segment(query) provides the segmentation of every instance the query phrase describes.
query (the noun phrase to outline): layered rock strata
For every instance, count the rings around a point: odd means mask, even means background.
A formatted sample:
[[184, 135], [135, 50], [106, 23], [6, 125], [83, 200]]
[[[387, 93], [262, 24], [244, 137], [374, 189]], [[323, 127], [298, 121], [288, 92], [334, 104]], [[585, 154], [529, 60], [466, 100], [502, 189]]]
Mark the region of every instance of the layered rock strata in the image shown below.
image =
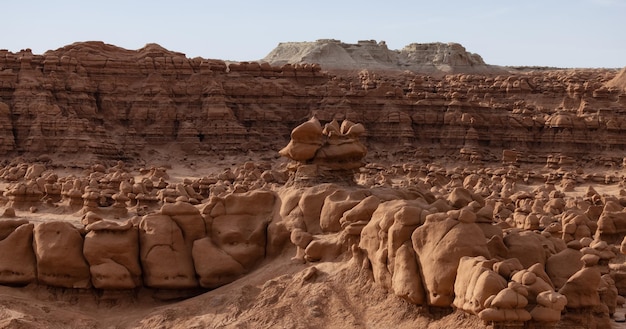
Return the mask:
[[[445, 155], [470, 161], [545, 162], [550, 159], [564, 165], [580, 160], [615, 166], [622, 165], [622, 157], [613, 152], [626, 149], [622, 135], [625, 124], [622, 115], [626, 110], [626, 95], [616, 70], [591, 69], [571, 70], [515, 70], [494, 72], [481, 68], [473, 72], [436, 75], [422, 70], [384, 69], [360, 69], [347, 72], [333, 72], [318, 64], [285, 64], [281, 66], [252, 62], [227, 64], [223, 61], [187, 57], [154, 44], [132, 51], [99, 42], [82, 42], [37, 55], [27, 50], [16, 53], [0, 50], [0, 124], [5, 128], [0, 138], [0, 154], [38, 154], [44, 153], [91, 154], [108, 159], [135, 159], [141, 150], [166, 145], [195, 154], [219, 154], [280, 149], [289, 142], [288, 132], [307, 118], [316, 116], [323, 126], [333, 120], [359, 122], [368, 127], [362, 141], [373, 157], [384, 157], [390, 154], [408, 154], [426, 158]], [[406, 51], [418, 57], [435, 56], [415, 45]], [[477, 58], [465, 54], [464, 62], [481, 64]], [[360, 48], [375, 47], [368, 42]]]
[[463, 46], [457, 43], [412, 43], [399, 50], [390, 50], [385, 41], [376, 42], [376, 40], [361, 40], [356, 44], [345, 43], [334, 39], [320, 39], [313, 42], [287, 42], [281, 43], [265, 57], [261, 60], [273, 65], [317, 63], [327, 69], [342, 70], [368, 69], [391, 70], [406, 70], [433, 74], [482, 72], [501, 73], [507, 72], [502, 68], [486, 64], [480, 55], [468, 52]]

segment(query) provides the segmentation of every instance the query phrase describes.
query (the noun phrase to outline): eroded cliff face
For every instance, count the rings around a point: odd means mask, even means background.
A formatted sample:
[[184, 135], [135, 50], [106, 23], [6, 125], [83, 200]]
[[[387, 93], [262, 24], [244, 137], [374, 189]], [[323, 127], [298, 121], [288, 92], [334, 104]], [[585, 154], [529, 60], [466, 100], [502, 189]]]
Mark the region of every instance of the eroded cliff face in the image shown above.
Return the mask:
[[[0, 147], [1, 153], [93, 153], [106, 158], [130, 157], [146, 146], [155, 146], [173, 142], [189, 152], [217, 150], [224, 152], [275, 148], [288, 137], [289, 125], [306, 116], [309, 108], [299, 108], [306, 103], [306, 85], [326, 83], [327, 78], [312, 66], [275, 68], [268, 65], [250, 64], [231, 64], [229, 69], [222, 60], [187, 59], [183, 54], [172, 52], [152, 43], [136, 52], [97, 42], [75, 44], [39, 55], [24, 51], [18, 53], [2, 52], [0, 58], [0, 124], [4, 126]], [[278, 134], [280, 142], [275, 145]]]
[[497, 74], [492, 72], [436, 76], [417, 71], [383, 70], [328, 71], [316, 64], [272, 66], [266, 63], [226, 63], [220, 60], [194, 59], [151, 43], [135, 52], [99, 42], [82, 42], [36, 56], [27, 50], [16, 53], [0, 50], [0, 154], [91, 154], [108, 159], [130, 159], [139, 157], [143, 149], [166, 145], [197, 154], [221, 154], [237, 152], [277, 151], [288, 142], [290, 129], [315, 115], [324, 124], [336, 119], [363, 123], [368, 128], [363, 139], [372, 156], [385, 156], [388, 152], [430, 157], [445, 155], [475, 161], [501, 161], [504, 150], [513, 151], [515, 161], [546, 162], [549, 157], [591, 159], [622, 164], [621, 156], [613, 152], [626, 150], [626, 141], [620, 137], [625, 128], [626, 91], [611, 81], [619, 71], [606, 69], [513, 71]]

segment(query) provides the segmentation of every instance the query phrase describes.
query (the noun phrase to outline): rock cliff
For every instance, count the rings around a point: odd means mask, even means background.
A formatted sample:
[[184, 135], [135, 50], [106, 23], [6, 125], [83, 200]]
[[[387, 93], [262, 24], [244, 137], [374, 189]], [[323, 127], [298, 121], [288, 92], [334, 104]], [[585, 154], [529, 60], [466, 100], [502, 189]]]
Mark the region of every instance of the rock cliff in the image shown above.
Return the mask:
[[[626, 142], [621, 136], [626, 128], [626, 92], [617, 86], [623, 80], [614, 69], [492, 71], [477, 55], [467, 53], [462, 46], [454, 44], [410, 45], [399, 51], [389, 51], [384, 44], [369, 41], [349, 46], [332, 41], [312, 43], [311, 47], [330, 50], [333, 56], [307, 55], [312, 59], [351, 57], [355, 62], [367, 64], [368, 68], [341, 72], [327, 69], [325, 64], [283, 64], [279, 66], [256, 62], [226, 63], [220, 60], [191, 58], [150, 43], [139, 50], [127, 50], [100, 42], [80, 42], [37, 56], [27, 49], [16, 53], [0, 50], [0, 153], [4, 155], [76, 154], [123, 160], [137, 159], [149, 148], [165, 146], [200, 155], [276, 151], [288, 143], [290, 130], [315, 115], [323, 126], [333, 120], [359, 122], [368, 128], [362, 139], [372, 157], [400, 154], [422, 157], [447, 156], [475, 161], [501, 161], [506, 153], [512, 160], [542, 163], [584, 159], [621, 165], [622, 156], [613, 152], [626, 150]], [[407, 70], [416, 65], [462, 67], [474, 67], [473, 73], [435, 74], [427, 70]], [[375, 64], [392, 60], [399, 63], [393, 71]], [[272, 53], [296, 49], [280, 46]]]

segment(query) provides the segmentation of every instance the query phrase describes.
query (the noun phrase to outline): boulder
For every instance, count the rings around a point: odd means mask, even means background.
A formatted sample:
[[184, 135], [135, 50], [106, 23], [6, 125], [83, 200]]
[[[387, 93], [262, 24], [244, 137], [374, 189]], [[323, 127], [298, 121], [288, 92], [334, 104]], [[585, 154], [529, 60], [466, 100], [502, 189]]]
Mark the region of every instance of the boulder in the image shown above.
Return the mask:
[[270, 213], [272, 212], [276, 197], [273, 192], [261, 190], [253, 190], [243, 193], [238, 193], [227, 195], [224, 199], [225, 210], [227, 214], [236, 214], [257, 215]]
[[323, 232], [338, 232], [342, 229], [340, 221], [344, 213], [354, 207], [367, 196], [364, 191], [357, 191], [351, 192], [341, 189], [340, 189], [327, 196], [322, 207], [320, 215], [320, 226]]
[[84, 240], [77, 228], [67, 222], [51, 221], [53, 222], [43, 222], [34, 227], [34, 247], [37, 263], [37, 274], [38, 282], [52, 286], [67, 288], [87, 288], [91, 287], [89, 266], [84, 257], [83, 252], [83, 246]]
[[584, 255], [580, 251], [580, 243], [572, 244], [573, 240], [566, 249], [550, 257], [546, 262], [545, 269], [556, 289], [560, 289], [574, 273], [582, 269], [584, 264], [580, 258]]
[[143, 270], [143, 279], [146, 286], [154, 288], [174, 289], [193, 288], [198, 286], [191, 250], [187, 245], [189, 239], [186, 240], [182, 230], [170, 216], [161, 214], [151, 214], [143, 217], [139, 224], [140, 259]]
[[474, 200], [472, 193], [468, 190], [463, 188], [457, 187], [449, 194], [447, 199], [451, 205], [455, 208], [459, 209], [466, 206]]
[[291, 139], [288, 145], [279, 151], [281, 155], [297, 161], [304, 161], [312, 159], [323, 144], [322, 126], [317, 118], [313, 117], [309, 120], [301, 124], [292, 130], [291, 135]]
[[362, 200], [356, 205], [352, 208], [344, 212], [340, 220], [340, 224], [343, 226], [349, 225], [349, 223], [363, 222], [367, 222], [371, 219], [372, 215], [380, 203], [382, 201], [377, 196], [371, 195]]
[[546, 252], [544, 246], [548, 243], [546, 238], [540, 234], [532, 231], [522, 231], [513, 229], [505, 234], [503, 241], [508, 250], [508, 258], [517, 258], [526, 269], [536, 263], [545, 264], [549, 255]]
[[455, 299], [453, 305], [457, 308], [476, 315], [484, 310], [486, 301], [490, 296], [495, 295], [507, 287], [507, 281], [500, 275], [496, 272], [492, 270], [493, 260], [488, 260], [481, 256], [477, 257], [461, 257], [454, 286]]
[[102, 221], [89, 225], [85, 228], [89, 231], [85, 237], [83, 253], [90, 267], [91, 278], [93, 286], [98, 289], [131, 289], [141, 286], [142, 282], [142, 270], [139, 261], [139, 244], [138, 229], [129, 221], [121, 225], [115, 222], [105, 221]]
[[247, 270], [264, 258], [265, 254], [266, 234], [266, 230], [269, 220], [263, 217], [243, 214], [235, 215], [224, 215], [213, 218], [210, 229], [211, 235], [211, 239], [217, 248], [221, 250], [231, 257], [240, 264]]
[[33, 232], [34, 224], [31, 224], [24, 220], [0, 220], [0, 284], [7, 285], [26, 285], [37, 280], [36, 258], [33, 248]]
[[590, 266], [586, 265], [570, 277], [559, 291], [560, 294], [564, 295], [567, 299], [567, 309], [591, 308], [600, 305], [600, 298], [598, 293], [598, 289], [601, 281], [601, 274], [599, 270], [592, 265]]
[[525, 308], [528, 303], [526, 288], [517, 282], [509, 282], [508, 287], [502, 290], [496, 295], [489, 297], [485, 303], [485, 309], [477, 315], [485, 322], [504, 323], [516, 322], [518, 323], [527, 321], [531, 319], [531, 315]]
[[567, 298], [562, 294], [552, 291], [544, 291], [537, 295], [536, 302], [537, 300], [537, 305], [530, 312], [532, 319], [537, 322], [557, 323], [561, 318], [561, 313], [567, 302]]
[[191, 250], [194, 241], [204, 237], [207, 235], [205, 222], [199, 210], [191, 204], [186, 202], [177, 201], [174, 203], [164, 203], [159, 213], [169, 217], [173, 220], [182, 232], [183, 237], [188, 250]]
[[343, 246], [341, 241], [337, 235], [323, 235], [314, 237], [304, 250], [305, 260], [311, 262], [322, 261], [320, 260], [328, 261], [332, 260], [339, 256], [343, 250], [342, 248]]
[[414, 201], [402, 200], [394, 200], [381, 203], [373, 214], [371, 220], [362, 228], [360, 236], [359, 248], [364, 251], [371, 264], [374, 275], [374, 280], [386, 288], [390, 288], [392, 276], [395, 264], [395, 253], [405, 242], [409, 241], [412, 233], [423, 221], [426, 214], [421, 207], [425, 204], [418, 200]]
[[432, 220], [430, 215], [426, 217], [426, 222], [412, 233], [412, 243], [418, 257], [420, 267], [422, 271], [427, 297], [428, 305], [442, 307], [448, 307], [454, 302], [454, 284], [460, 259], [465, 256], [482, 256], [486, 258], [490, 258], [489, 252], [483, 232], [475, 223], [463, 223], [453, 219]]
[[426, 297], [421, 276], [413, 248], [412, 249], [411, 243], [407, 241], [399, 248], [396, 253], [394, 269], [391, 280], [391, 288], [396, 296], [398, 296], [403, 299], [412, 304], [419, 305], [424, 305], [426, 301]]
[[320, 217], [323, 205], [326, 197], [338, 190], [338, 186], [331, 184], [321, 184], [306, 189], [303, 193], [298, 204], [302, 212], [302, 216], [305, 226], [307, 232], [314, 234], [318, 234], [322, 233], [320, 225]]
[[193, 260], [198, 276], [199, 283], [201, 287], [212, 289], [234, 281], [238, 278], [245, 272], [245, 268], [231, 256], [216, 246], [208, 236], [194, 241], [193, 248]]

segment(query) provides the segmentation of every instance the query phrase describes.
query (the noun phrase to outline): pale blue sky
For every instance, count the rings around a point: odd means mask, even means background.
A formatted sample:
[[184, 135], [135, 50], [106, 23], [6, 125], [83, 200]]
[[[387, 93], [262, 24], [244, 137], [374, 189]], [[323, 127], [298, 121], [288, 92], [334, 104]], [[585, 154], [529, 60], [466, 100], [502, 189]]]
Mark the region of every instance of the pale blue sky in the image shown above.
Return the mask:
[[149, 43], [157, 43], [168, 49], [185, 53], [189, 57], [214, 58], [228, 60], [256, 60], [262, 58], [280, 42], [295, 41], [311, 41], [324, 38], [338, 39], [352, 44], [360, 40], [385, 40], [390, 49], [400, 49], [409, 43], [444, 42], [459, 42], [469, 51], [480, 54], [487, 63], [501, 65], [531, 65], [569, 67], [626, 67], [626, 0], [540, 0], [512, 1], [500, 0], [398, 1], [340, 0], [294, 1], [248, 0], [195, 1], [189, 0], [167, 1], [156, 0], [148, 1], [117, 0], [101, 1], [69, 0], [31, 0], [27, 1], [2, 1], [1, 9], [3, 30], [0, 34], [0, 48], [15, 52], [28, 47], [38, 54], [78, 41], [98, 40], [129, 49], [138, 49]]

